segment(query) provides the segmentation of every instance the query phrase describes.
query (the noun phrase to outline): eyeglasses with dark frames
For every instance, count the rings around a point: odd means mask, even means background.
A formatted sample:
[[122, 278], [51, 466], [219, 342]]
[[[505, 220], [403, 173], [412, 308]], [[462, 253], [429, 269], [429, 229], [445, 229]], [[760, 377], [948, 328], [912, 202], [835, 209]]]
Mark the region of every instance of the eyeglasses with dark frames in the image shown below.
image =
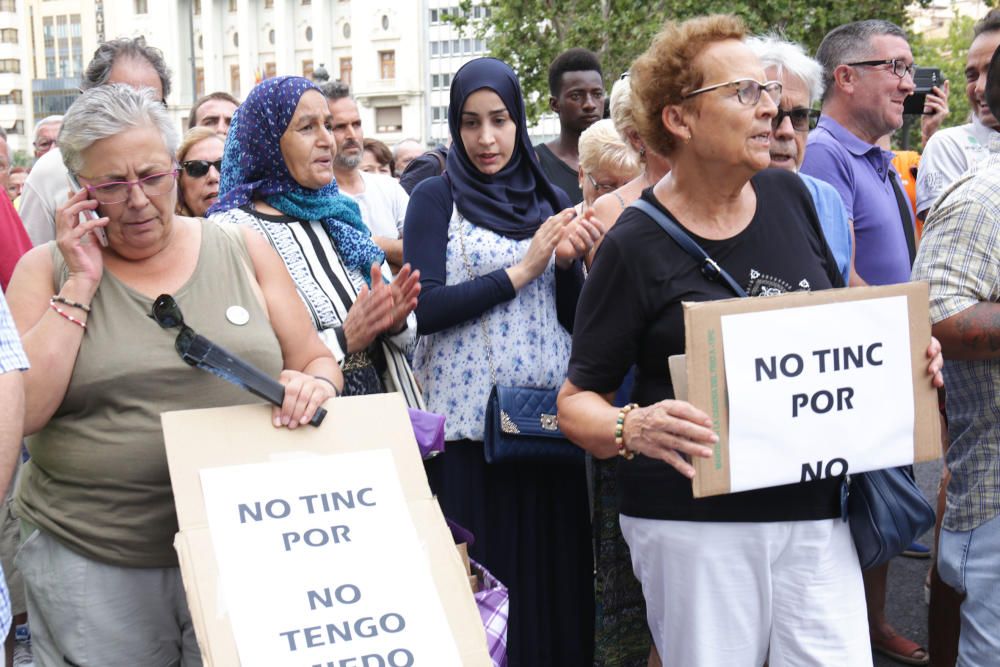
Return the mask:
[[759, 82], [753, 79], [746, 78], [707, 86], [686, 94], [681, 98], [686, 100], [701, 94], [715, 90], [725, 88], [735, 89], [737, 98], [742, 105], [753, 106], [758, 104], [762, 93], [766, 91], [776, 105], [780, 103], [782, 84], [778, 81]]
[[891, 65], [890, 71], [896, 76], [901, 79], [905, 78], [908, 75], [913, 78], [915, 71], [915, 64], [912, 63], [908, 64], [903, 60], [899, 59], [887, 59], [883, 60], [874, 60], [846, 63], [846, 65], [853, 67], [877, 67], [885, 65]]
[[587, 172], [585, 174], [591, 185], [598, 194], [606, 194], [612, 192], [618, 188], [617, 184], [598, 183], [591, 173]]
[[84, 185], [90, 195], [100, 203], [108, 205], [121, 203], [127, 201], [131, 193], [132, 187], [138, 186], [147, 197], [159, 196], [169, 193], [173, 188], [179, 170], [175, 168], [168, 171], [151, 174], [141, 178], [129, 181], [112, 181], [94, 185]]
[[799, 132], [807, 132], [815, 129], [821, 114], [819, 110], [801, 107], [786, 110], [779, 107], [777, 114], [772, 119], [772, 127], [775, 131], [779, 128], [785, 117], [789, 117], [793, 130]]
[[[244, 361], [224, 348], [199, 335], [189, 326], [185, 324], [182, 312], [174, 298], [168, 294], [162, 294], [154, 302], [149, 316], [164, 329], [180, 328], [173, 347], [185, 363], [206, 371], [280, 407], [284, 399], [285, 387], [251, 364]], [[314, 426], [320, 426], [328, 411], [319, 406], [309, 423]]]
[[181, 163], [181, 166], [188, 177], [195, 178], [199, 178], [205, 176], [209, 171], [209, 167], [214, 167], [221, 176], [222, 162], [221, 158], [213, 161], [203, 160], [188, 160]]

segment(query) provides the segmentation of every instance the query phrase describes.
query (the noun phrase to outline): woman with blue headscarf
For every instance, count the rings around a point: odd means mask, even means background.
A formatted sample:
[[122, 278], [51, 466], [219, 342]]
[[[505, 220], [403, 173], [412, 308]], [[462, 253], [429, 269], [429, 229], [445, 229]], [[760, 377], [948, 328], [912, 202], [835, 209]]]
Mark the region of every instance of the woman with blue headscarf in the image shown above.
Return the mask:
[[416, 338], [416, 323], [412, 314], [420, 291], [419, 274], [404, 266], [394, 280], [380, 248], [372, 240], [355, 201], [340, 194], [333, 173], [334, 140], [327, 101], [313, 82], [301, 77], [287, 76], [268, 79], [254, 88], [235, 114], [226, 142], [218, 201], [208, 212], [212, 219], [249, 226], [264, 235], [285, 261], [321, 337], [339, 361], [345, 377], [345, 396], [400, 391], [412, 408], [424, 406], [406, 356]]
[[599, 225], [588, 219], [576, 219], [568, 197], [545, 178], [529, 141], [521, 92], [515, 73], [501, 61], [484, 57], [465, 64], [453, 78], [448, 119], [452, 140], [445, 175], [424, 180], [413, 190], [405, 222], [404, 258], [421, 271], [422, 294], [417, 313], [420, 333], [413, 364], [430, 410], [446, 414], [446, 452], [428, 465], [429, 478], [445, 514], [476, 534], [470, 553], [510, 588], [508, 656], [510, 666], [591, 664], [593, 628], [592, 562], [584, 464], [485, 463], [483, 446], [485, 405], [493, 384], [556, 387], [564, 380], [570, 349], [570, 332], [583, 276], [578, 258], [600, 235]]

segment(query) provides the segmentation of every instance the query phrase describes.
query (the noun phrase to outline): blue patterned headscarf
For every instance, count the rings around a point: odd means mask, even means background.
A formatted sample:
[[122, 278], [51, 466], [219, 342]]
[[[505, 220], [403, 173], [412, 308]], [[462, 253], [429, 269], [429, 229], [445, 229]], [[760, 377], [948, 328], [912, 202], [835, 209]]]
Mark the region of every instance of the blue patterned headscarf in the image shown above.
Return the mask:
[[319, 90], [315, 84], [303, 77], [283, 76], [268, 79], [256, 86], [235, 112], [225, 145], [218, 201], [208, 211], [209, 215], [248, 205], [255, 199], [261, 199], [283, 213], [301, 220], [320, 220], [346, 266], [359, 270], [368, 282], [371, 263], [383, 264], [385, 254], [371, 239], [371, 233], [362, 220], [358, 205], [353, 199], [340, 194], [335, 180], [318, 190], [304, 187], [295, 181], [289, 171], [279, 146], [280, 139], [289, 125], [300, 98], [308, 90]]

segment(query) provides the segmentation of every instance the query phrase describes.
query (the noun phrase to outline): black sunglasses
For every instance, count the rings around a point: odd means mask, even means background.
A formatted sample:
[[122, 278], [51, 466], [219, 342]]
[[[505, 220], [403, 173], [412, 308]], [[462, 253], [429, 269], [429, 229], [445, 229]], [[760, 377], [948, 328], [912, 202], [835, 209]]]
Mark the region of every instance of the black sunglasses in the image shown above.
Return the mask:
[[815, 129], [821, 114], [819, 110], [802, 107], [794, 108], [790, 110], [786, 110], [779, 107], [777, 114], [772, 118], [772, 128], [776, 130], [787, 116], [790, 119], [793, 130], [800, 132], [806, 132]]
[[200, 160], [192, 160], [184, 161], [181, 165], [187, 175], [192, 178], [199, 178], [207, 174], [210, 167], [214, 167], [221, 176], [222, 158], [214, 161]]
[[[242, 360], [232, 353], [196, 333], [192, 328], [185, 324], [181, 310], [173, 297], [168, 294], [162, 294], [154, 302], [149, 316], [164, 329], [180, 328], [174, 347], [178, 354], [186, 363], [211, 373], [264, 399], [277, 406], [281, 406], [284, 399], [285, 387], [254, 366]], [[319, 427], [328, 412], [321, 406], [315, 412], [309, 424]]]

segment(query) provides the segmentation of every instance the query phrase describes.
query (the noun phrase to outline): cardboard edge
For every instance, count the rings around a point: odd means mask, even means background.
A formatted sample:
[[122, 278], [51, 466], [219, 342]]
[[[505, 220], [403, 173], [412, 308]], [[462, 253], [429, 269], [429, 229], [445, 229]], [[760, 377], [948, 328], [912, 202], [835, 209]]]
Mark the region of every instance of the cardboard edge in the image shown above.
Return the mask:
[[[697, 498], [730, 493], [730, 476], [729, 461], [724, 444], [728, 441], [728, 422], [720, 417], [728, 403], [724, 363], [720, 351], [722, 344], [720, 319], [716, 314], [706, 328], [704, 337], [685, 336], [685, 360], [709, 359], [710, 367], [714, 359], [716, 364], [714, 388], [702, 382], [692, 382], [692, 364], [686, 362], [688, 402], [705, 412], [713, 420], [713, 429], [720, 440], [713, 446], [713, 456], [707, 459], [699, 458], [691, 460], [696, 473], [692, 481], [692, 495]], [[691, 331], [698, 304], [684, 302], [682, 306], [684, 311], [685, 332]]]
[[913, 434], [914, 462], [918, 463], [940, 459], [943, 454], [940, 412], [938, 406], [938, 391], [931, 385], [927, 373], [926, 345], [920, 346], [919, 341], [931, 342], [932, 330], [929, 311], [929, 284], [925, 281], [916, 281], [911, 283], [912, 289], [907, 295], [907, 305], [910, 327], [913, 379], [913, 397], [914, 415]]

